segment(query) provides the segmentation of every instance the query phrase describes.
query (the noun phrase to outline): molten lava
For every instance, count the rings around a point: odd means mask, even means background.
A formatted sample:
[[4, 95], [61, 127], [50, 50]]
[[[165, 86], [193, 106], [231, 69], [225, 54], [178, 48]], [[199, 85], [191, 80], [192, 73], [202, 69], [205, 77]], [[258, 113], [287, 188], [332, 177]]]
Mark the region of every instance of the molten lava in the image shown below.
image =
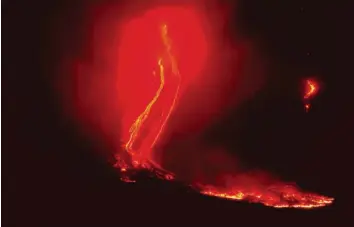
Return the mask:
[[[207, 50], [205, 38], [194, 13], [188, 9], [169, 7], [161, 7], [147, 12], [140, 17], [128, 22], [124, 28], [119, 50], [118, 73], [118, 81], [119, 101], [123, 115], [121, 132], [122, 136], [123, 149], [130, 155], [131, 161], [125, 160], [119, 152], [116, 156], [116, 166], [120, 167], [122, 172], [132, 169], [143, 168], [153, 171], [157, 170], [163, 179], [171, 179], [173, 175], [161, 170], [161, 165], [155, 160], [154, 153], [155, 146], [159, 141], [166, 125], [176, 105], [178, 98], [185, 87], [195, 80], [203, 66], [206, 58]], [[184, 70], [184, 76], [182, 81], [180, 69]]]
[[[154, 17], [163, 20], [151, 20], [146, 13], [144, 18], [140, 20], [150, 21], [148, 25], [160, 29], [160, 41], [162, 45], [162, 49], [157, 51], [153, 50], [156, 55], [155, 67], [150, 67], [151, 72], [145, 71], [136, 76], [149, 77], [159, 75], [159, 85], [151, 99], [146, 105], [142, 111], [135, 119], [128, 130], [129, 135], [128, 140], [124, 141], [124, 150], [130, 154], [132, 161], [132, 168], [146, 168], [162, 176], [162, 178], [170, 180], [173, 179], [172, 175], [162, 170], [161, 166], [154, 161], [153, 151], [155, 145], [160, 138], [173, 110], [176, 106], [182, 80], [176, 57], [174, 55], [172, 49], [173, 40], [169, 33], [169, 29], [173, 29], [165, 22], [166, 18], [161, 17], [161, 15], [167, 15], [163, 8], [152, 12]], [[195, 183], [196, 187], [202, 194], [234, 200], [244, 200], [261, 203], [265, 205], [280, 208], [288, 207], [301, 208], [311, 208], [324, 206], [332, 203], [333, 199], [309, 193], [302, 192], [294, 186], [286, 185], [264, 185], [256, 183], [254, 188], [246, 187], [238, 182], [226, 188]], [[306, 100], [313, 96], [317, 90], [317, 86], [313, 80], [307, 80], [308, 88], [304, 97]], [[128, 167], [117, 154], [117, 164], [121, 169], [122, 172], [126, 172]], [[155, 40], [144, 44], [150, 46], [159, 42]], [[124, 177], [124, 181], [131, 182], [130, 178]], [[139, 91], [135, 89], [135, 95], [139, 97]], [[131, 36], [130, 39], [138, 39], [140, 38]], [[138, 25], [135, 29], [143, 29]], [[150, 32], [157, 31], [153, 27]], [[140, 67], [138, 61], [136, 67]], [[143, 25], [145, 21], [140, 21]], [[141, 35], [146, 37], [146, 33]], [[165, 85], [169, 82], [169, 86]], [[121, 72], [126, 74], [126, 71]], [[124, 54], [131, 52], [125, 52]]]
[[[157, 62], [159, 69], [160, 81], [160, 85], [155, 95], [146, 107], [144, 111], [139, 115], [132, 125], [129, 130], [130, 136], [128, 141], [126, 142], [125, 147], [126, 151], [131, 155], [133, 160], [133, 164], [135, 167], [147, 164], [146, 162], [154, 163], [154, 167], [157, 167], [150, 154], [153, 150], [154, 146], [158, 140], [175, 106], [176, 101], [179, 93], [180, 83], [180, 77], [178, 67], [173, 55], [171, 53], [171, 44], [168, 35], [167, 25], [163, 24], [161, 27], [161, 38], [164, 45], [167, 57], [163, 58], [164, 57], [160, 56]], [[174, 90], [175, 90], [171, 102], [166, 104], [167, 108], [168, 109], [166, 113], [161, 113], [159, 121], [155, 124], [151, 125], [152, 129], [150, 127], [150, 134], [145, 136], [143, 143], [145, 143], [137, 148], [133, 148], [139, 136], [141, 136], [141, 131], [143, 126], [148, 119], [152, 108], [154, 108], [155, 103], [160, 99], [161, 94], [165, 88], [165, 67], [166, 63], [163, 62], [169, 62], [171, 65], [171, 72], [172, 76], [176, 77], [178, 81]]]
[[293, 186], [289, 185], [271, 185], [267, 187], [262, 189], [246, 189], [242, 187], [234, 188], [219, 188], [212, 186], [203, 186], [201, 192], [203, 194], [233, 200], [246, 200], [253, 203], [261, 203], [267, 206], [271, 206], [277, 208], [302, 208], [307, 209], [326, 206], [333, 202], [333, 198], [318, 195], [311, 193], [302, 192], [297, 188]]
[[[106, 90], [98, 85], [95, 91], [93, 87], [101, 82], [95, 76], [90, 83], [80, 83], [81, 87], [78, 103], [86, 108], [80, 109], [92, 121], [106, 134], [110, 134], [115, 140], [120, 137], [120, 147], [115, 156], [115, 166], [120, 169], [123, 181], [134, 182], [130, 177], [131, 173], [143, 169], [147, 170], [159, 178], [166, 180], [178, 179], [178, 176], [163, 169], [160, 162], [155, 158], [157, 147], [163, 142], [167, 126], [187, 87], [194, 83], [194, 89], [203, 86], [202, 70], [205, 66], [209, 56], [216, 54], [210, 52], [210, 44], [203, 30], [195, 11], [184, 7], [158, 7], [128, 21], [122, 29], [120, 36], [117, 61], [109, 57], [113, 68], [115, 85], [114, 90], [110, 87], [112, 83], [105, 81]], [[245, 176], [231, 168], [227, 169], [224, 161], [219, 170], [220, 174], [229, 179], [215, 184], [208, 181], [202, 183], [196, 177], [190, 185], [202, 194], [233, 200], [242, 200], [279, 208], [291, 207], [296, 208], [311, 208], [325, 206], [332, 203], [333, 199], [326, 197], [304, 192], [292, 185], [282, 183], [261, 181], [259, 177]], [[310, 108], [309, 100], [318, 92], [318, 84], [313, 80], [307, 80], [306, 93], [304, 97], [306, 108]], [[217, 95], [206, 96], [203, 101], [208, 104], [218, 99]], [[210, 82], [211, 86], [221, 90], [221, 83]], [[114, 91], [114, 101], [118, 98], [118, 103], [113, 104], [112, 97]], [[114, 133], [118, 124], [120, 129], [119, 133]], [[88, 91], [84, 90], [85, 86], [91, 86]], [[116, 122], [118, 113], [119, 112], [119, 124]], [[222, 67], [210, 67], [214, 69], [226, 68]], [[97, 99], [98, 94], [105, 98]], [[91, 74], [103, 74], [99, 71]], [[198, 106], [196, 102], [189, 106]], [[226, 157], [228, 162], [232, 162], [230, 158]], [[219, 77], [215, 77], [217, 81], [221, 81]], [[116, 104], [119, 111], [115, 112]], [[221, 50], [218, 56], [223, 56]], [[83, 75], [80, 79], [87, 79]], [[214, 74], [223, 74], [225, 71]], [[110, 51], [104, 50], [105, 54]]]
[[304, 105], [306, 112], [308, 112], [311, 106], [310, 101], [317, 93], [319, 89], [319, 85], [318, 84], [315, 80], [311, 79], [307, 79], [305, 83], [305, 93], [303, 98], [305, 103]]
[[307, 87], [305, 92], [304, 99], [307, 99], [313, 96], [317, 93], [318, 89], [318, 85], [317, 84], [314, 80], [308, 79], [306, 81]]

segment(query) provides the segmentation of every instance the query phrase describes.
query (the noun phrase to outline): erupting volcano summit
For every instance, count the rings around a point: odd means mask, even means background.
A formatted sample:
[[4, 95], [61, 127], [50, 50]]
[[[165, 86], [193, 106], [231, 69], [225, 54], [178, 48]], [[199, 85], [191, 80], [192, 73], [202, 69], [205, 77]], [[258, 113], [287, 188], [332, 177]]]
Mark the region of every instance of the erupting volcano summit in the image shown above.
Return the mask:
[[[203, 26], [206, 22], [193, 7], [169, 5], [156, 7], [137, 14], [124, 22], [119, 36], [117, 59], [107, 61], [114, 72], [114, 86], [110, 83], [101, 83], [99, 76], [95, 77], [95, 82], [90, 84], [89, 92], [81, 91], [81, 97], [86, 97], [84, 104], [83, 98], [78, 101], [80, 107], [87, 103], [97, 106], [94, 111], [83, 111], [95, 125], [99, 125], [103, 134], [110, 134], [119, 128], [119, 143], [119, 147], [115, 153], [115, 166], [119, 169], [125, 181], [132, 181], [129, 177], [132, 171], [150, 171], [165, 180], [171, 180], [178, 179], [178, 175], [164, 169], [156, 157], [156, 150], [160, 143], [165, 142], [164, 137], [173, 114], [178, 107], [185, 91], [192, 86], [203, 88], [203, 68], [214, 61], [216, 47], [209, 42], [219, 39], [207, 37], [212, 33], [205, 31]], [[204, 195], [219, 197], [232, 200], [242, 200], [259, 203], [277, 208], [311, 208], [325, 206], [332, 203], [333, 199], [331, 198], [301, 191], [297, 186], [273, 180], [265, 179], [257, 175], [224, 170], [218, 184], [212, 184], [205, 182], [187, 182]], [[92, 98], [92, 94], [102, 94], [106, 108], [101, 108], [97, 97]], [[310, 88], [304, 99], [312, 95], [317, 87], [308, 81]], [[217, 98], [212, 95], [203, 97], [206, 103], [211, 102]], [[109, 53], [117, 50], [108, 48], [101, 52]], [[219, 84], [215, 84], [214, 89], [224, 89]], [[223, 72], [212, 72], [220, 77]], [[217, 64], [225, 64], [221, 59]], [[227, 64], [218, 68], [228, 68]], [[105, 55], [98, 53], [97, 58]], [[106, 62], [103, 58], [99, 62]], [[197, 105], [193, 103], [189, 106]]]

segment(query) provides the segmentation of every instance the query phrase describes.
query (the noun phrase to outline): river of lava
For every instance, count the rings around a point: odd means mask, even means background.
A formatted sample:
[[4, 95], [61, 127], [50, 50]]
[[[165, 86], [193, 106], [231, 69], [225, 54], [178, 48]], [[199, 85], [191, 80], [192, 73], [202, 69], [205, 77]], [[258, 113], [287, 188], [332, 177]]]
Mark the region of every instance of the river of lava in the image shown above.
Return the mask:
[[[160, 138], [185, 86], [192, 81], [201, 69], [206, 59], [206, 42], [197, 20], [192, 12], [183, 8], [163, 7], [148, 11], [142, 16], [132, 20], [125, 25], [119, 50], [118, 77], [119, 102], [121, 107], [122, 115], [121, 140], [123, 144], [122, 148], [129, 154], [130, 159], [127, 163], [126, 158], [122, 158], [121, 153], [116, 154], [117, 164], [124, 173], [129, 169], [149, 169], [165, 179], [173, 179], [173, 174], [167, 173], [155, 159], [154, 154], [155, 147], [159, 142]], [[180, 70], [188, 72], [181, 77]], [[127, 177], [123, 179], [130, 181]]]
[[296, 208], [309, 209], [318, 207], [322, 207], [330, 204], [333, 202], [333, 198], [323, 196], [312, 193], [304, 192], [300, 191], [297, 187], [290, 185], [283, 184], [281, 185], [270, 185], [261, 189], [257, 186], [253, 189], [248, 187], [246, 188], [242, 186], [236, 187], [223, 188], [219, 187], [204, 185], [200, 187], [202, 194], [233, 200], [246, 200], [253, 203], [261, 203], [267, 206], [278, 208]]
[[[117, 152], [115, 166], [121, 170], [123, 180], [129, 182], [135, 181], [129, 176], [133, 171], [148, 170], [157, 177], [167, 180], [177, 179], [178, 177], [168, 171], [164, 170], [158, 161], [156, 161], [154, 152], [156, 146], [160, 141], [171, 115], [178, 104], [179, 99], [183, 94], [184, 89], [192, 82], [201, 79], [200, 75], [208, 54], [208, 44], [201, 28], [198, 24], [198, 19], [194, 12], [185, 8], [171, 7], [161, 7], [146, 12], [126, 23], [120, 40], [119, 55], [117, 65], [119, 105], [122, 113], [121, 128], [121, 151]], [[325, 206], [331, 203], [334, 199], [300, 191], [297, 187], [284, 184], [272, 184], [266, 185], [255, 181], [250, 185], [241, 183], [237, 181], [225, 187], [192, 182], [192, 186], [201, 193], [205, 195], [234, 200], [242, 200], [259, 203], [278, 208], [290, 207], [299, 208], [309, 208]]]

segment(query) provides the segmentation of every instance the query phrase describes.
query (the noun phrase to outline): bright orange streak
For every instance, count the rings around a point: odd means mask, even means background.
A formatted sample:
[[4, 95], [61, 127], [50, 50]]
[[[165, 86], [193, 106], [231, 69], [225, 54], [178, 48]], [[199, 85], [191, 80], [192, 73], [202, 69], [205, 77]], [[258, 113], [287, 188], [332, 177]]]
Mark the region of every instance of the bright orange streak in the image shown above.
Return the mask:
[[209, 196], [213, 196], [231, 200], [247, 200], [250, 202], [261, 203], [267, 206], [271, 206], [275, 208], [294, 208], [309, 209], [319, 207], [323, 207], [333, 203], [333, 198], [317, 195], [315, 194], [302, 192], [297, 189], [289, 187], [285, 185], [263, 191], [252, 190], [248, 191], [240, 189], [238, 190], [225, 190], [210, 186], [201, 186], [201, 193]]
[[[143, 160], [148, 157], [142, 157], [136, 158], [140, 155], [144, 155], [140, 152], [138, 155], [137, 152], [133, 150], [133, 146], [140, 132], [142, 126], [149, 116], [152, 108], [156, 102], [159, 98], [164, 88], [165, 84], [165, 69], [162, 56], [158, 61], [160, 72], [160, 85], [154, 97], [146, 107], [144, 111], [139, 115], [132, 125], [129, 130], [130, 136], [128, 141], [125, 145], [125, 148], [128, 153], [132, 155], [134, 165], [139, 165], [143, 163], [141, 162], [149, 161], [155, 165], [158, 165], [152, 160]], [[171, 42], [168, 36], [167, 25], [163, 24], [161, 27], [161, 37], [167, 53], [172, 69], [172, 74], [176, 76], [180, 79], [180, 76], [176, 61], [174, 57], [171, 53]], [[155, 137], [154, 140], [150, 146], [150, 149], [153, 149], [159, 138], [175, 106], [176, 101], [179, 93], [180, 84], [179, 82], [172, 102], [172, 103], [166, 116], [163, 120], [158, 132]]]
[[304, 99], [305, 103], [304, 108], [305, 106], [305, 111], [308, 112], [311, 107], [311, 104], [309, 103], [309, 99], [313, 97], [318, 91], [319, 87], [316, 81], [309, 79], [306, 80], [306, 85]]
[[[132, 156], [132, 163], [135, 168], [147, 168], [156, 177], [167, 180], [174, 180], [174, 175], [162, 169], [160, 165], [153, 160], [152, 152], [161, 135], [168, 120], [175, 107], [180, 92], [181, 78], [175, 56], [171, 52], [171, 40], [168, 35], [167, 24], [162, 24], [160, 32], [163, 45], [163, 52], [155, 55], [155, 49], [151, 47], [150, 51], [154, 57], [158, 56], [157, 64], [159, 67], [160, 85], [155, 94], [144, 110], [135, 120], [129, 129], [128, 141], [124, 145], [125, 150]], [[233, 200], [242, 200], [259, 203], [277, 208], [291, 207], [304, 209], [325, 206], [333, 202], [333, 198], [303, 192], [296, 188], [293, 188], [286, 185], [267, 187], [255, 184], [254, 187], [248, 187], [252, 185], [241, 184], [225, 188], [214, 186], [201, 185], [197, 183], [190, 185], [204, 195], [213, 196]], [[117, 155], [117, 162], [116, 166], [119, 166], [122, 173], [121, 181], [130, 182], [136, 182], [129, 177], [129, 166]], [[306, 101], [317, 92], [318, 87], [314, 81], [307, 80], [308, 89], [304, 97]], [[169, 80], [169, 75], [176, 78], [178, 82], [173, 84], [172, 90], [173, 94], [170, 93]], [[184, 78], [188, 77], [188, 73], [190, 69], [183, 68], [183, 61], [180, 61], [180, 67], [185, 73]], [[158, 122], [154, 121], [155, 110], [159, 113]], [[156, 67], [155, 58], [151, 61]], [[175, 31], [179, 30], [171, 23]], [[156, 76], [158, 72], [153, 71], [153, 75]], [[151, 62], [149, 57], [148, 62], [149, 68]], [[179, 41], [178, 35], [173, 37]], [[155, 44], [155, 38], [150, 44]], [[145, 127], [148, 132], [144, 135]], [[143, 145], [137, 145], [141, 142]], [[309, 103], [306, 108], [310, 107]], [[162, 107], [158, 105], [162, 103]], [[193, 62], [192, 66], [196, 65]], [[152, 124], [149, 123], [152, 119]], [[177, 31], [174, 35], [179, 33]]]
[[307, 90], [304, 96], [304, 99], [307, 99], [314, 95], [317, 91], [318, 89], [317, 84], [313, 81], [308, 79], [307, 81], [306, 79], [307, 86]]
[[[171, 42], [168, 36], [167, 35], [168, 33], [167, 26], [165, 23], [162, 27], [162, 36], [163, 42], [165, 46], [170, 60], [172, 65], [172, 73], [180, 79], [180, 74], [178, 69], [176, 60], [175, 59], [171, 53]], [[161, 127], [154, 141], [151, 146], [151, 148], [153, 148], [160, 136], [175, 106], [179, 93], [180, 85], [180, 81], [179, 81], [176, 92], [174, 96], [174, 98], [167, 115], [163, 122]]]
[[128, 141], [125, 145], [126, 150], [131, 154], [133, 154], [132, 147], [138, 135], [142, 125], [146, 120], [149, 115], [150, 112], [152, 107], [158, 99], [164, 87], [165, 82], [164, 73], [164, 68], [162, 63], [162, 59], [161, 58], [158, 60], [158, 64], [160, 69], [160, 85], [155, 95], [151, 101], [147, 106], [143, 112], [139, 115], [132, 125], [129, 130], [130, 134], [130, 137]]

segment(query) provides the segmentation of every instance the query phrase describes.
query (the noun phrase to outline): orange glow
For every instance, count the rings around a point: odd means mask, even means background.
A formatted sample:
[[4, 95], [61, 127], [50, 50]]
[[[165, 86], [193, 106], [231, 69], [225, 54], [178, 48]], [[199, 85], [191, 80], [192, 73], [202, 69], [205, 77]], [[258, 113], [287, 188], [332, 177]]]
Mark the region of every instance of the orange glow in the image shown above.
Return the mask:
[[310, 104], [305, 104], [304, 107], [305, 107], [305, 111], [308, 112], [311, 106]]
[[218, 188], [211, 186], [199, 186], [201, 189], [201, 193], [209, 196], [213, 196], [231, 200], [244, 200], [248, 201], [252, 203], [261, 203], [266, 206], [270, 206], [276, 208], [294, 208], [309, 209], [318, 207], [322, 207], [330, 204], [333, 202], [333, 198], [318, 195], [311, 193], [302, 192], [298, 189], [292, 186], [286, 185], [280, 185], [282, 186], [270, 187], [263, 190], [251, 189], [244, 189], [241, 187], [238, 189]]
[[[173, 75], [178, 78], [178, 82], [174, 97], [171, 105], [166, 116], [163, 121], [158, 133], [155, 138], [150, 148], [152, 149], [154, 145], [155, 145], [161, 134], [174, 108], [179, 94], [180, 84], [180, 75], [177, 63], [174, 57], [171, 53], [171, 42], [168, 36], [168, 32], [166, 23], [162, 27], [162, 38], [164, 45], [165, 45], [169, 60], [171, 62], [172, 66], [172, 75]], [[160, 72], [163, 73], [163, 70]]]
[[[93, 23], [86, 27], [94, 29], [88, 43], [93, 49], [84, 49], [82, 59], [75, 60], [81, 53], [64, 60], [63, 72], [60, 76], [64, 77], [60, 84], [66, 111], [79, 123], [82, 130], [94, 139], [93, 145], [106, 155], [113, 155], [114, 159], [108, 159], [120, 173], [120, 180], [129, 183], [135, 183], [137, 176], [147, 176], [167, 181], [176, 181], [183, 182], [202, 195], [230, 200], [257, 203], [276, 208], [298, 208], [307, 209], [325, 206], [333, 203], [335, 199], [306, 192], [291, 184], [281, 182], [263, 172], [255, 175], [252, 171], [244, 172], [232, 153], [213, 141], [206, 141], [212, 133], [204, 133], [218, 123], [227, 110], [235, 108], [251, 98], [264, 85], [267, 65], [251, 39], [232, 33], [232, 37], [226, 37], [228, 33], [231, 8], [226, 2], [231, 4], [238, 1], [225, 1], [219, 6], [219, 1], [167, 1], [146, 4], [152, 1], [127, 1], [126, 6], [110, 7], [92, 11]], [[307, 112], [311, 107], [311, 101], [321, 88], [319, 80], [312, 78], [304, 81], [300, 96]], [[74, 65], [68, 64], [73, 59]]]
[[305, 103], [304, 106], [306, 112], [308, 112], [310, 109], [311, 108], [310, 99], [314, 97], [317, 93], [319, 89], [319, 84], [313, 79], [306, 79], [305, 84], [305, 89], [304, 93], [305, 93], [303, 98]]
[[176, 90], [169, 108], [165, 116], [160, 115], [160, 124], [156, 127], [158, 127], [156, 134], [151, 135], [153, 139], [152, 143], [148, 144], [148, 147], [144, 147], [139, 149], [134, 149], [133, 146], [136, 140], [140, 133], [142, 127], [145, 122], [149, 116], [150, 112], [154, 105], [160, 97], [161, 93], [165, 86], [165, 62], [170, 62], [171, 66], [172, 76], [177, 77], [179, 82], [180, 80], [180, 76], [176, 61], [174, 57], [171, 53], [171, 42], [168, 36], [168, 28], [166, 24], [162, 24], [160, 30], [161, 28], [161, 38], [164, 45], [167, 58], [160, 57], [157, 62], [159, 69], [160, 81], [160, 85], [153, 98], [146, 107], [144, 111], [139, 115], [132, 125], [129, 130], [130, 135], [129, 139], [124, 146], [126, 150], [132, 157], [133, 165], [138, 166], [144, 163], [154, 163], [150, 156], [149, 152], [151, 152], [159, 138], [174, 108], [179, 92], [180, 83], [176, 84]]
[[[116, 167], [120, 169], [123, 176], [121, 180], [127, 182], [136, 182], [129, 178], [129, 169], [148, 169], [154, 176], [164, 180], [175, 180], [175, 175], [163, 169], [160, 163], [154, 159], [154, 150], [161, 139], [168, 122], [186, 83], [192, 81], [200, 70], [206, 57], [206, 45], [201, 32], [191, 28], [183, 30], [191, 21], [178, 22], [186, 15], [178, 16], [180, 11], [173, 9], [160, 8], [145, 14], [142, 18], [136, 19], [129, 23], [123, 36], [118, 73], [120, 77], [119, 98], [123, 114], [122, 123], [122, 147], [129, 155], [131, 160], [122, 159], [120, 152], [116, 157]], [[287, 185], [264, 185], [257, 183], [247, 184], [238, 183], [223, 187], [204, 185], [197, 182], [192, 182], [192, 186], [202, 194], [233, 200], [242, 200], [254, 203], [259, 203], [277, 208], [312, 208], [324, 206], [332, 203], [333, 199], [323, 196], [302, 192], [298, 188]], [[318, 86], [313, 80], [307, 80], [308, 87], [304, 98], [309, 99], [317, 92]], [[187, 38], [194, 39], [195, 43], [181, 42], [180, 34], [186, 34]]]
[[[122, 148], [131, 156], [131, 162], [121, 157], [120, 151], [116, 156], [117, 161], [116, 166], [125, 172], [131, 165], [135, 168], [162, 169], [159, 163], [155, 161], [154, 150], [159, 142], [169, 119], [176, 105], [183, 88], [195, 80], [205, 61], [207, 50], [205, 38], [193, 10], [180, 7], [159, 7], [148, 11], [127, 22], [123, 29], [119, 51], [118, 72], [118, 100], [122, 112], [121, 129]], [[180, 70], [184, 70], [182, 82]], [[173, 178], [168, 175], [168, 179]]]
[[304, 99], [308, 99], [314, 96], [318, 92], [319, 86], [317, 82], [313, 80], [309, 79], [306, 80], [306, 85]]

